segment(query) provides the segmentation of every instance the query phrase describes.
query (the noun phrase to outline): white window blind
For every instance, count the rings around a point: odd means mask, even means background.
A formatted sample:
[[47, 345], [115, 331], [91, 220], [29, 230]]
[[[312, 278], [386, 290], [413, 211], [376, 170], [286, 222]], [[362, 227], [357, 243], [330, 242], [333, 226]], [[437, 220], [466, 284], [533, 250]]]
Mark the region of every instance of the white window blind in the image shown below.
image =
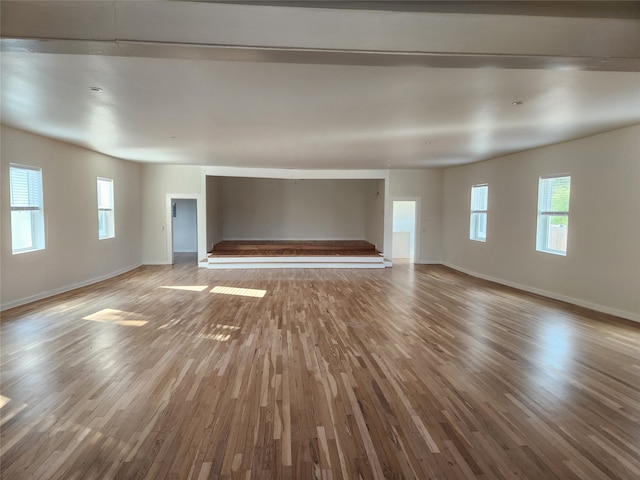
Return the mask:
[[488, 213], [488, 184], [472, 185], [471, 194], [470, 230], [470, 239], [478, 241], [486, 242], [487, 213]]
[[98, 216], [98, 227], [99, 239], [113, 238], [115, 235], [114, 208], [113, 181], [112, 179], [102, 178], [97, 178], [97, 194]]
[[42, 171], [38, 168], [10, 165], [10, 175], [11, 209], [38, 209], [43, 207], [42, 194]]
[[21, 253], [36, 250], [45, 249], [45, 238], [42, 177], [42, 172], [41, 168], [10, 164], [10, 199], [11, 221], [12, 254]]
[[569, 208], [571, 180], [570, 175], [559, 175], [561, 176], [540, 177], [539, 182], [538, 205], [537, 246], [536, 250], [561, 255], [566, 255], [567, 249]]

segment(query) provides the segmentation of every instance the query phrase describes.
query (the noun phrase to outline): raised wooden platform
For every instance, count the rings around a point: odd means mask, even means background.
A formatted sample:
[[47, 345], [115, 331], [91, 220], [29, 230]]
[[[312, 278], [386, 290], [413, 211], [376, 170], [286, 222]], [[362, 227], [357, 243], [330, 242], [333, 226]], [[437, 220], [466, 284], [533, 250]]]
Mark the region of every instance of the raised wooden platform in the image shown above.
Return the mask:
[[309, 256], [345, 255], [354, 256], [379, 256], [380, 254], [371, 243], [364, 241], [260, 241], [223, 241], [215, 245], [209, 257], [226, 256], [298, 256], [302, 255]]
[[376, 250], [375, 246], [365, 241], [269, 241], [258, 240], [254, 241], [224, 241], [216, 244], [208, 256], [208, 267], [217, 269], [240, 268], [384, 268], [384, 259], [381, 253]]

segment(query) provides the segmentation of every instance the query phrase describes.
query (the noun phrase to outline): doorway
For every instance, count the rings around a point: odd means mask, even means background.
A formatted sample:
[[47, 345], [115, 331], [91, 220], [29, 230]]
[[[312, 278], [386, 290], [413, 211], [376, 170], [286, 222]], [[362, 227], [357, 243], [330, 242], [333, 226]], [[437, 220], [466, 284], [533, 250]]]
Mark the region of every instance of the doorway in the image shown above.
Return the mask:
[[405, 261], [410, 263], [414, 263], [416, 258], [417, 232], [417, 217], [416, 215], [418, 206], [416, 200], [393, 200], [392, 223], [392, 259]]
[[196, 199], [183, 199], [171, 198], [171, 204], [172, 262], [174, 264], [178, 259], [180, 263], [192, 260], [197, 261], [198, 242], [197, 223], [197, 203]]

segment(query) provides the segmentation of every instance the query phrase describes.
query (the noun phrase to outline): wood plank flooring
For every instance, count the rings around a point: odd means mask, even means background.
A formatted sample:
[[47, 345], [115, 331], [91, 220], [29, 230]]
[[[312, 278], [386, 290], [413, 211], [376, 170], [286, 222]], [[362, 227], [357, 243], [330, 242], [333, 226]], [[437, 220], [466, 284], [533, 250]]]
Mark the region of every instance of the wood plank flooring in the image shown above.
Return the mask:
[[640, 325], [474, 279], [440, 266], [399, 265], [385, 270], [291, 270], [219, 271], [195, 268], [195, 257], [182, 265], [143, 267], [120, 277], [3, 313], [1, 327], [0, 467], [2, 479], [342, 479], [640, 479]]

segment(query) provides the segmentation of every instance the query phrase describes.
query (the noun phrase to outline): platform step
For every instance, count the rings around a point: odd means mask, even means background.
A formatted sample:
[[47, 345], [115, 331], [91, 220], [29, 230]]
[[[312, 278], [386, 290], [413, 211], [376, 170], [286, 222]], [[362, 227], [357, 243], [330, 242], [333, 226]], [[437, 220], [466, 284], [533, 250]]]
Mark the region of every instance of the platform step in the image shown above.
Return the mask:
[[212, 264], [221, 263], [381, 263], [385, 260], [381, 255], [371, 256], [348, 256], [344, 255], [320, 256], [235, 256], [228, 255], [219, 257], [210, 256], [207, 261]]
[[211, 269], [246, 269], [269, 268], [385, 268], [384, 258], [381, 255], [360, 257], [359, 256], [333, 255], [331, 256], [292, 256], [288, 257], [282, 256], [239, 256], [209, 257], [207, 267]]
[[382, 269], [386, 267], [385, 262], [358, 262], [337, 262], [333, 263], [313, 262], [230, 262], [223, 263], [219, 262], [209, 262], [206, 268], [213, 269], [305, 269]]

